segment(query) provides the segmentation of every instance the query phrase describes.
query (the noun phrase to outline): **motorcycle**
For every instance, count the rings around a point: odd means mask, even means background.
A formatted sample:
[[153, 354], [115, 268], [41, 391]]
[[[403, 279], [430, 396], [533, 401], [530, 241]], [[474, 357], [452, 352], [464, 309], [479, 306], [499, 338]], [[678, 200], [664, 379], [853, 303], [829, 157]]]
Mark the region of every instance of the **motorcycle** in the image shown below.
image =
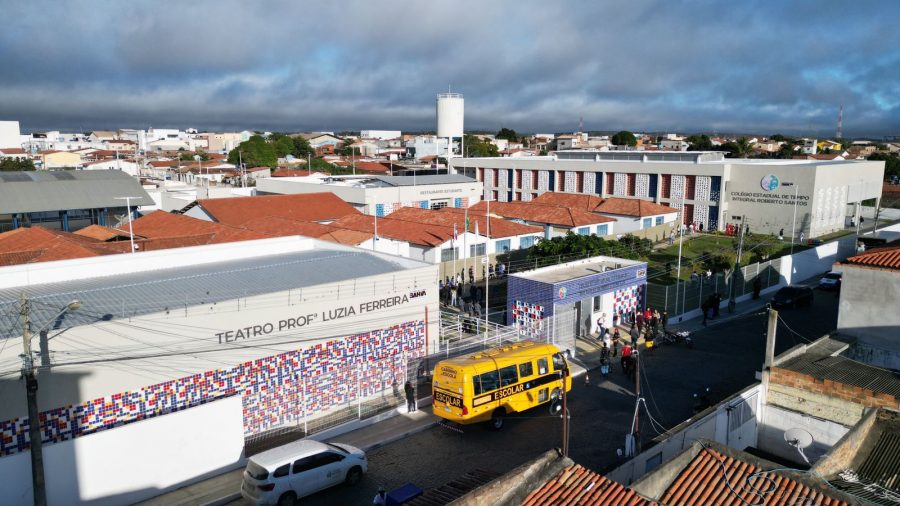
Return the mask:
[[661, 343], [674, 344], [684, 343], [689, 348], [693, 348], [693, 343], [690, 332], [685, 330], [676, 331], [666, 330], [661, 336]]

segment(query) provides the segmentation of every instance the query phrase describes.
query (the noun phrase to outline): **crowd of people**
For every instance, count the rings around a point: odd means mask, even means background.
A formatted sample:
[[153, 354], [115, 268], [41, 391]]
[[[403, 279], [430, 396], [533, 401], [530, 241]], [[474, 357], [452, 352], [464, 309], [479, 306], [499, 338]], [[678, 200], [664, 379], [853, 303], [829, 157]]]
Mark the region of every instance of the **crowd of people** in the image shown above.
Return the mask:
[[482, 266], [482, 278], [476, 282], [474, 266], [470, 266], [451, 276], [447, 276], [439, 282], [440, 299], [442, 304], [457, 308], [462, 313], [468, 316], [477, 318], [482, 316], [486, 303], [483, 283], [485, 276], [489, 279], [505, 276], [507, 272], [505, 264], [501, 263], [495, 264], [491, 263]]
[[[611, 326], [608, 326], [607, 317], [604, 312], [597, 320], [598, 338], [601, 343], [601, 374], [604, 378], [608, 377], [610, 364], [612, 360], [620, 355], [619, 349], [621, 346], [621, 355], [620, 362], [623, 372], [630, 377], [635, 373], [634, 362], [634, 357], [637, 352], [637, 344], [640, 337], [644, 336], [646, 349], [652, 349], [653, 342], [661, 333], [666, 331], [668, 320], [668, 313], [664, 310], [653, 309], [648, 307], [643, 311], [636, 307], [630, 311], [612, 314]], [[628, 326], [627, 339], [623, 339], [619, 326]]]

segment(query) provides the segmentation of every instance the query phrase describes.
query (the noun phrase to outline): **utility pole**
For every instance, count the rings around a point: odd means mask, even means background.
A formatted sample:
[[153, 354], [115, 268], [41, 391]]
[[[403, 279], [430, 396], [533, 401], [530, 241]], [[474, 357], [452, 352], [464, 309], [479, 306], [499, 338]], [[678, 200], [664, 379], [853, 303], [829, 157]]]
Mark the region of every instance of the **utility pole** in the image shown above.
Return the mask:
[[768, 308], [768, 315], [767, 338], [766, 344], [765, 359], [762, 369], [762, 389], [761, 387], [762, 396], [760, 404], [761, 409], [765, 410], [767, 405], [768, 388], [771, 374], [771, 368], [774, 364], [774, 355], [778, 316], [778, 312], [772, 308]]
[[567, 409], [567, 383], [568, 367], [562, 371], [562, 386], [561, 390], [562, 402], [562, 413], [563, 425], [562, 430], [563, 440], [562, 453], [564, 457], [568, 457], [569, 439], [569, 415]]
[[22, 324], [23, 346], [23, 362], [22, 373], [26, 383], [27, 403], [29, 426], [29, 433], [32, 476], [33, 498], [35, 506], [43, 506], [47, 505], [44, 475], [42, 449], [42, 434], [37, 402], [37, 394], [38, 384], [35, 376], [31, 346], [30, 309], [27, 297], [23, 291], [21, 295], [20, 313]]
[[632, 433], [634, 437], [635, 449], [635, 456], [641, 452], [641, 436], [639, 422], [639, 406], [641, 401], [640, 384], [640, 367], [641, 359], [640, 354], [635, 351], [633, 355], [635, 362], [635, 387], [636, 407], [633, 424], [633, 429]]
[[743, 244], [746, 227], [745, 222], [745, 217], [743, 214], [741, 217], [739, 242], [739, 246], [736, 258], [736, 264], [731, 276], [730, 296], [728, 305], [728, 309], [730, 313], [734, 312], [736, 304], [736, 299], [734, 286], [735, 284], [735, 275], [740, 268]]

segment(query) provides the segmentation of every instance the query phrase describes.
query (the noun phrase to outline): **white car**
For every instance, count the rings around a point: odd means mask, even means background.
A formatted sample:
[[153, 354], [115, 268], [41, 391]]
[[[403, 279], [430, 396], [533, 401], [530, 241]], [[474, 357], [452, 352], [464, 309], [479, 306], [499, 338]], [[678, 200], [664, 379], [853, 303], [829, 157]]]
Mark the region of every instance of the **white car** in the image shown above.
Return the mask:
[[342, 483], [355, 484], [359, 482], [368, 467], [366, 455], [362, 450], [349, 445], [337, 443], [325, 443], [309, 440], [301, 440], [266, 451], [249, 458], [243, 476], [241, 491], [242, 496], [258, 505], [293, 505], [298, 499], [329, 487]]
[[836, 272], [830, 272], [822, 277], [819, 281], [819, 287], [823, 289], [836, 289], [840, 288], [841, 283], [842, 279], [842, 273]]

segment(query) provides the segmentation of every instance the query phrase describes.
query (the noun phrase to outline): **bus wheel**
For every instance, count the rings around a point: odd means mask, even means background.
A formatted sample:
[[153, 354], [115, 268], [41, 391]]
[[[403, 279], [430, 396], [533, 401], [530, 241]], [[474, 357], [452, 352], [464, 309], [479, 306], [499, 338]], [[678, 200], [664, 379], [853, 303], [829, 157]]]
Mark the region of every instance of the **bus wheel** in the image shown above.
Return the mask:
[[491, 418], [490, 425], [493, 430], [501, 430], [504, 424], [505, 409], [501, 408], [497, 408], [493, 413]]
[[562, 411], [562, 403], [557, 400], [554, 401], [550, 403], [550, 414], [554, 416], [555, 416], [559, 415]]

